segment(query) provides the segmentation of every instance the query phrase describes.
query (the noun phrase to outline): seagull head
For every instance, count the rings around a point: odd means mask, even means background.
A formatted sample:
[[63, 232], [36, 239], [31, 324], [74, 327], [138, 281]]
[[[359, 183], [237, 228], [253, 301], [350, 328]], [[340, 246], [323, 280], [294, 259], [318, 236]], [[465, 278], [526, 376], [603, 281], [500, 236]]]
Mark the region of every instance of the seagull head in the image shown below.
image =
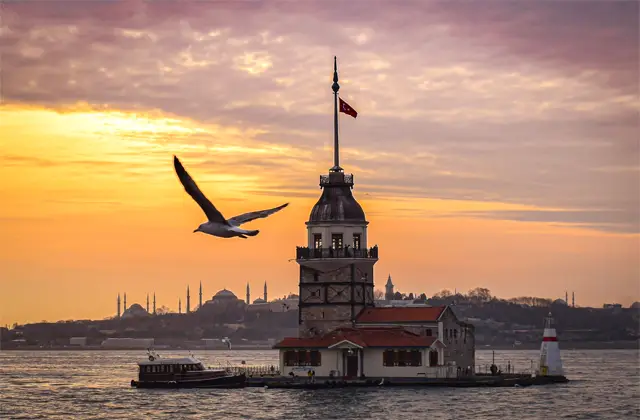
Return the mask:
[[199, 232], [200, 230], [200, 226], [194, 230], [193, 233]]

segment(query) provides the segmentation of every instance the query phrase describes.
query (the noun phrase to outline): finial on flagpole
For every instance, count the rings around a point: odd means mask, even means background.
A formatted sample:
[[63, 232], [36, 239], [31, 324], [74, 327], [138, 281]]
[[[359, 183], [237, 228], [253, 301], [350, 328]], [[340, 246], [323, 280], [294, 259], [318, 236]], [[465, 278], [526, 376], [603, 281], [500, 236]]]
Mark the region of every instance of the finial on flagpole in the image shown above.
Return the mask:
[[333, 82], [332, 88], [335, 94], [336, 93], [337, 93], [340, 87], [338, 83], [337, 64], [337, 58], [338, 57], [334, 56], [334, 69]]
[[331, 169], [332, 172], [341, 172], [342, 170], [339, 165], [339, 151], [338, 128], [338, 92], [340, 87], [338, 83], [337, 62], [337, 58], [338, 57], [334, 56], [334, 69], [333, 82], [332, 89], [334, 93], [334, 165]]

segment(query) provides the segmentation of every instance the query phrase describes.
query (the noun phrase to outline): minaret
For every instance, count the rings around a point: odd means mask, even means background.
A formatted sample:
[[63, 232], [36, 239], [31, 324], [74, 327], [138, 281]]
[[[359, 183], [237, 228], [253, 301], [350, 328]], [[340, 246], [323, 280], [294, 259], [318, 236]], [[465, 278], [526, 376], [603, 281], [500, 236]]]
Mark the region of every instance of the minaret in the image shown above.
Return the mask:
[[153, 314], [156, 315], [156, 296], [154, 291], [153, 296]]
[[117, 303], [117, 317], [120, 318], [121, 314], [121, 300], [120, 295], [118, 292]]
[[385, 299], [388, 300], [393, 300], [394, 298], [394, 286], [392, 282], [391, 275], [389, 274], [387, 282], [385, 286]]
[[149, 311], [150, 308], [149, 307], [149, 295], [147, 292], [146, 303], [146, 309], [147, 313], [151, 313]]
[[203, 294], [202, 289], [202, 284], [200, 280], [199, 293], [199, 305], [198, 309], [202, 308], [202, 298]]
[[568, 293], [569, 292], [565, 291], [565, 302], [567, 306], [569, 306]]
[[268, 302], [267, 286], [267, 282], [265, 280], [264, 287], [264, 291], [263, 298], [265, 302]]
[[246, 289], [246, 304], [249, 305], [250, 305], [250, 287], [249, 282], [247, 282]]
[[124, 307], [123, 312], [127, 310], [127, 302], [126, 291], [124, 294]]
[[558, 342], [557, 340], [556, 331], [553, 325], [553, 319], [550, 312], [545, 320], [545, 325], [541, 347], [540, 354], [540, 359], [538, 375], [543, 376], [562, 376], [564, 375]]
[[187, 290], [186, 307], [186, 313], [189, 314], [190, 312], [190, 293], [189, 286], [187, 286]]
[[572, 307], [575, 308], [575, 292], [572, 292]]
[[179, 314], [183, 313], [181, 311], [181, 300], [179, 297], [179, 302], [178, 309], [179, 313], [178, 311]]
[[333, 92], [334, 96], [334, 163], [328, 174], [319, 176], [322, 195], [311, 211], [307, 226], [308, 242], [306, 247], [297, 247], [296, 260], [300, 267], [299, 300], [299, 337], [308, 337], [340, 327], [354, 325], [356, 316], [363, 308], [374, 306], [374, 290], [373, 268], [378, 259], [378, 247], [367, 248], [367, 222], [363, 209], [352, 195], [353, 175], [344, 173], [339, 160], [338, 121], [338, 92], [340, 87], [338, 83], [337, 62], [334, 56]]

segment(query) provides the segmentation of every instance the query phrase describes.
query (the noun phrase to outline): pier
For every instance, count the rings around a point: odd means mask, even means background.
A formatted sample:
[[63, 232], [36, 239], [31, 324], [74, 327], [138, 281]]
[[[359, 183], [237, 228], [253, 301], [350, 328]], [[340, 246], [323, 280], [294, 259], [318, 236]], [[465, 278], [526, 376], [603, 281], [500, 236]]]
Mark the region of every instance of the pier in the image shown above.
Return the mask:
[[451, 378], [406, 377], [382, 378], [351, 378], [317, 377], [311, 379], [307, 376], [282, 376], [277, 367], [264, 365], [260, 366], [231, 366], [226, 368], [230, 373], [239, 374], [246, 374], [246, 387], [261, 387], [283, 389], [321, 389], [355, 387], [472, 387], [521, 387], [570, 382], [563, 376], [542, 376], [529, 373], [507, 373], [503, 374], [477, 373], [470, 375]]

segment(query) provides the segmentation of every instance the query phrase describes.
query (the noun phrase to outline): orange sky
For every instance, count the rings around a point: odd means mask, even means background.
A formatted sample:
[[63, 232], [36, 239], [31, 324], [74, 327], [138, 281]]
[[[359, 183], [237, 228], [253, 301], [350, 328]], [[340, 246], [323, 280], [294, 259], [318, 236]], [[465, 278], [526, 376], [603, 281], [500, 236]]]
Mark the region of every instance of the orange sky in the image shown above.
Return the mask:
[[[375, 5], [344, 1], [337, 15], [332, 2], [119, 2], [82, 2], [68, 8], [54, 2], [3, 3], [0, 29], [2, 52], [2, 102], [0, 106], [0, 323], [107, 317], [116, 313], [116, 294], [127, 292], [128, 303], [144, 303], [147, 293], [156, 293], [158, 305], [175, 309], [188, 284], [195, 303], [200, 280], [207, 299], [224, 286], [243, 298], [247, 280], [257, 297], [266, 279], [271, 298], [297, 291], [296, 245], [305, 245], [305, 221], [320, 192], [317, 178], [332, 166], [333, 129], [331, 80], [334, 54], [338, 56], [341, 97], [359, 112], [357, 119], [340, 115], [341, 166], [356, 176], [354, 193], [370, 221], [369, 242], [381, 246], [375, 281], [380, 289], [390, 272], [399, 291], [432, 294], [444, 288], [464, 291], [483, 285], [502, 298], [525, 295], [558, 298], [575, 291], [577, 305], [628, 304], [640, 299], [640, 92], [637, 2], [588, 2], [577, 9], [567, 2], [403, 2], [403, 6], [374, 0]], [[203, 190], [227, 217], [290, 202], [285, 210], [246, 226], [261, 231], [251, 239], [222, 239], [191, 233], [205, 217], [178, 182], [171, 163], [175, 153]]]
[[[260, 146], [238, 138], [234, 131], [177, 120], [169, 124], [164, 117], [139, 119], [124, 113], [87, 113], [83, 111], [60, 114], [35, 108], [4, 107], [0, 113], [0, 127], [3, 133], [2, 150], [8, 158], [0, 169], [0, 188], [5, 204], [0, 211], [0, 224], [3, 234], [0, 244], [2, 289], [0, 323], [81, 318], [102, 318], [115, 312], [115, 296], [126, 291], [129, 303], [144, 303], [147, 292], [156, 293], [159, 306], [165, 305], [175, 310], [188, 284], [195, 302], [198, 282], [202, 281], [206, 299], [225, 286], [243, 298], [246, 281], [250, 282], [256, 297], [266, 279], [272, 298], [297, 290], [297, 265], [289, 260], [306, 239], [304, 222], [319, 194], [317, 175], [324, 172], [322, 162], [303, 164], [296, 176], [306, 185], [311, 197], [264, 196], [244, 192], [259, 189], [263, 179], [278, 176], [278, 168], [258, 173], [235, 173], [227, 161], [248, 150], [277, 156], [291, 152], [276, 149], [260, 152]], [[379, 244], [381, 258], [376, 267], [376, 283], [380, 288], [390, 272], [399, 290], [432, 294], [443, 288], [464, 290], [483, 285], [501, 296], [527, 295], [561, 297], [565, 290], [575, 290], [578, 304], [586, 305], [612, 301], [630, 304], [637, 296], [639, 237], [524, 222], [476, 219], [455, 215], [460, 211], [527, 208], [495, 202], [410, 199], [358, 194], [357, 171], [355, 194], [370, 216], [370, 245]], [[252, 222], [262, 232], [251, 240], [219, 239], [191, 232], [204, 219], [198, 206], [183, 192], [171, 165], [172, 153], [178, 154], [206, 194], [229, 216], [290, 201], [290, 207], [268, 219]], [[195, 165], [204, 158], [189, 158], [204, 150], [179, 144], [183, 137], [196, 130], [220, 133], [228, 150], [207, 152], [218, 160], [216, 173], [208, 173]], [[127, 138], [140, 132], [154, 132], [155, 140]], [[408, 210], [423, 210], [426, 216], [414, 217]], [[321, 157], [328, 162], [331, 152]]]

